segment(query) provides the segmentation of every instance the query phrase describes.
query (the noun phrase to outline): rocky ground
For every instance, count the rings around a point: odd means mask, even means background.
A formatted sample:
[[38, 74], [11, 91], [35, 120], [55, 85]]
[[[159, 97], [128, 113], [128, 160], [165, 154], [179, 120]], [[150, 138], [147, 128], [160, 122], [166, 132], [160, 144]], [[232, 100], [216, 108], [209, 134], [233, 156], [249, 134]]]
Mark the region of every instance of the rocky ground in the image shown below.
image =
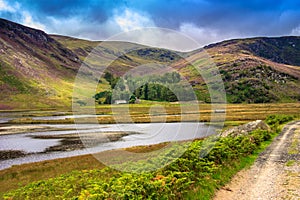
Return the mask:
[[293, 200], [300, 199], [300, 150], [300, 121], [296, 122], [293, 122], [286, 125], [281, 133], [269, 147], [259, 157], [253, 166], [249, 169], [243, 170], [236, 175], [229, 184], [218, 191], [214, 199], [217, 200], [252, 200], [289, 199]]

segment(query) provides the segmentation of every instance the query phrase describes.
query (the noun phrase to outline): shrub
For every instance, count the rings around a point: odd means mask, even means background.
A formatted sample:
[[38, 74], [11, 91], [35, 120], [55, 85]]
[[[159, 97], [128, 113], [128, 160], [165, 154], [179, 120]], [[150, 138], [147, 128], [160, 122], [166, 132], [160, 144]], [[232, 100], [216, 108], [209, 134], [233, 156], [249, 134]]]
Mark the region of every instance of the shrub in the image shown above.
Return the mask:
[[289, 115], [269, 115], [266, 119], [266, 123], [271, 126], [284, 124], [285, 123], [293, 120], [294, 118], [293, 116]]
[[[85, 171], [75, 171], [50, 180], [36, 182], [11, 192], [5, 195], [5, 199], [22, 199], [26, 198], [31, 199], [47, 199], [51, 198], [60, 199], [183, 199], [185, 194], [195, 186], [203, 188], [211, 188], [209, 184], [208, 180], [212, 180], [215, 188], [217, 183], [221, 182], [221, 178], [217, 176], [217, 171], [225, 166], [227, 166], [252, 153], [263, 141], [271, 139], [270, 132], [262, 130], [255, 130], [251, 134], [235, 137], [231, 137], [219, 138], [214, 145], [210, 152], [204, 157], [199, 156], [200, 151], [204, 148], [202, 140], [194, 141], [185, 153], [174, 162], [156, 172], [143, 172], [139, 174], [119, 172], [110, 169]], [[155, 162], [165, 163], [169, 156], [177, 152], [172, 149], [163, 157], [154, 158]], [[133, 163], [132, 167], [139, 166], [143, 166], [147, 169], [148, 161], [141, 161], [137, 163]], [[182, 148], [182, 145], [175, 146], [175, 149]]]

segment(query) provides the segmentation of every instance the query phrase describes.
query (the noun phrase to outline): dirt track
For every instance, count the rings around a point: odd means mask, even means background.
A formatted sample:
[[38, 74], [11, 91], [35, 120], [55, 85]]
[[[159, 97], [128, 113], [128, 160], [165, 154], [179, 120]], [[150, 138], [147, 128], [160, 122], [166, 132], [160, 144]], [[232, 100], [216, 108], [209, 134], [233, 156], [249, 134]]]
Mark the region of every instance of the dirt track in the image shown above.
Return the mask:
[[300, 124], [300, 120], [286, 125], [279, 136], [275, 140], [259, 157], [253, 166], [249, 169], [243, 170], [236, 175], [229, 184], [218, 191], [214, 199], [217, 200], [254, 200], [287, 199], [295, 200], [300, 198]]

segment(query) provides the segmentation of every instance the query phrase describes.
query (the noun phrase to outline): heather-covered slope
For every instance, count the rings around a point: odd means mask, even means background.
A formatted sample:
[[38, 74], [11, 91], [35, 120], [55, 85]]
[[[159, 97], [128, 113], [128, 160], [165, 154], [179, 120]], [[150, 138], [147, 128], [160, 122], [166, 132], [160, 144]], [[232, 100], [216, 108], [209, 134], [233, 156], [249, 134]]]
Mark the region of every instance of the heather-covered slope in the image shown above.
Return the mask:
[[30, 28], [2, 19], [0, 19], [0, 84], [1, 91], [0, 102], [0, 109], [11, 108], [51, 107], [62, 106], [68, 104], [70, 94], [72, 90], [72, 82], [80, 63], [78, 56], [42, 31]]
[[[261, 38], [239, 39], [226, 41], [215, 44], [209, 45], [205, 47], [206, 51], [210, 54], [219, 68], [224, 80], [227, 95], [229, 102], [237, 103], [246, 102], [279, 102], [300, 101], [300, 67], [297, 60], [300, 55], [299, 43], [300, 37], [280, 37], [278, 38]], [[293, 64], [295, 65], [289, 65], [286, 63]]]

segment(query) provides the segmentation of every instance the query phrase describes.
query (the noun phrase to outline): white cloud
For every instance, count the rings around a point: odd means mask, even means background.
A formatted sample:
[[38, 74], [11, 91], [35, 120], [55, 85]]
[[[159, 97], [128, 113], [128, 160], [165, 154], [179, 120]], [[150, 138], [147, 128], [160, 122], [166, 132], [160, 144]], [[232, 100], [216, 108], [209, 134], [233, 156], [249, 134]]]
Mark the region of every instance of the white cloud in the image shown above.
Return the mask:
[[[130, 14], [125, 12], [126, 17], [120, 18], [122, 23], [117, 23], [120, 25], [122, 32], [109, 38], [108, 40], [112, 40], [127, 41], [146, 45], [155, 47], [172, 49], [179, 51], [188, 51], [200, 48], [211, 43], [234, 38], [242, 36], [238, 33], [228, 32], [224, 33], [219, 30], [210, 28], [198, 27], [191, 23], [185, 23], [181, 24], [177, 31], [169, 29], [154, 27], [150, 28], [144, 25], [152, 25], [155, 23], [144, 23], [136, 22], [134, 17], [128, 17], [131, 16], [138, 16], [132, 13]], [[142, 19], [144, 21], [151, 22], [151, 19], [147, 18], [147, 20]], [[135, 17], [140, 20], [141, 18]], [[132, 24], [138, 24], [135, 26]]]
[[101, 27], [108, 27], [110, 24], [110, 27], [116, 26], [120, 29], [114, 29], [110, 28], [112, 34], [107, 40], [114, 40], [125, 41], [137, 43], [155, 47], [166, 48], [172, 49], [180, 51], [185, 51], [193, 49], [199, 47], [195, 42], [190, 40], [190, 38], [187, 38], [178, 32], [173, 30], [155, 27], [157, 26], [147, 13], [139, 13], [127, 8], [122, 12], [118, 12], [121, 10], [115, 10], [113, 17], [106, 21], [105, 25]]
[[85, 39], [100, 40], [127, 41], [156, 47], [173, 49], [180, 51], [186, 51], [199, 48], [199, 44], [177, 31], [155, 27], [156, 26], [152, 19], [146, 14], [141, 14], [126, 8], [123, 12], [119, 13], [116, 10], [114, 15], [106, 21], [100, 24], [92, 21], [87, 22], [83, 19], [79, 17], [75, 17], [60, 19], [52, 17], [47, 17], [48, 26], [47, 27], [46, 32], [54, 34], [59, 34], [77, 37]]
[[10, 5], [5, 2], [4, 0], [0, 0], [0, 11], [1, 11], [15, 12], [16, 11], [15, 8], [14, 8]]
[[197, 26], [191, 23], [184, 23], [180, 25], [179, 30], [182, 33], [194, 39], [202, 46], [210, 44], [215, 42], [225, 40], [223, 39], [228, 39], [236, 37], [239, 37], [237, 33], [225, 33], [215, 29], [201, 27], [197, 27]]
[[[180, 51], [186, 51], [201, 47], [206, 44], [228, 38], [228, 34], [225, 35], [215, 30], [204, 28], [200, 28], [193, 24], [183, 22], [177, 31], [160, 28], [157, 28], [155, 22], [148, 13], [140, 12], [127, 8], [114, 10], [114, 14], [104, 22], [100, 24], [98, 21], [85, 21], [85, 19], [80, 16], [74, 16], [67, 18], [58, 18], [50, 16], [46, 17], [44, 20], [47, 26], [36, 19], [28, 10], [24, 10], [20, 5], [16, 3], [10, 4], [5, 1], [9, 0], [0, 0], [0, 11], [7, 11], [20, 14], [16, 21], [30, 27], [44, 30], [48, 33], [66, 35], [85, 39], [100, 40], [123, 40], [147, 45], [157, 47], [174, 49]], [[191, 38], [195, 40], [194, 42]]]
[[18, 2], [11, 4], [9, 4], [3, 0], [0, 0], [0, 11], [4, 11], [16, 14], [17, 12], [18, 14], [18, 19], [16, 19], [16, 22], [18, 22], [26, 26], [32, 27], [33, 28], [45, 30], [45, 26], [38, 22], [34, 21], [30, 13], [26, 11], [22, 11], [20, 4]]
[[74, 17], [71, 18], [59, 19], [52, 17], [47, 17], [47, 22], [48, 20], [49, 25], [47, 29], [47, 32], [54, 34], [70, 35], [70, 36], [79, 34], [77, 35], [79, 36], [82, 31], [83, 33], [83, 30], [88, 31], [89, 31], [88, 26], [87, 28], [87, 23], [82, 23], [82, 20], [78, 18]]
[[[44, 30], [48, 33], [66, 35], [85, 39], [98, 40], [123, 40], [157, 47], [174, 49], [180, 51], [186, 51], [198, 48], [210, 43], [234, 37], [240, 35], [229, 33], [224, 34], [221, 30], [199, 27], [191, 23], [182, 23], [177, 31], [157, 27], [154, 21], [148, 13], [140, 12], [127, 8], [114, 10], [114, 14], [104, 22], [100, 23], [96, 21], [87, 21], [81, 16], [74, 16], [67, 18], [58, 18], [50, 16], [45, 16], [44, 24], [37, 20], [33, 14], [23, 8], [17, 3], [7, 3], [9, 0], [0, 0], [0, 11], [8, 11], [14, 13], [18, 13], [18, 18], [16, 21], [30, 27]], [[299, 34], [299, 28], [292, 32]]]
[[57, 34], [71, 36], [84, 39], [95, 40], [101, 40], [111, 36], [121, 31], [111, 19], [101, 24], [97, 22], [90, 21], [88, 22], [79, 16], [80, 17], [73, 17], [61, 19], [53, 18], [55, 17], [47, 17], [47, 21], [48, 25], [46, 29], [46, 32], [52, 34]]
[[21, 23], [25, 25], [26, 26], [27, 26], [38, 29], [45, 30], [45, 26], [42, 24], [33, 20], [31, 14], [30, 16], [29, 12], [23, 11], [22, 14], [22, 21]]
[[291, 35], [299, 36], [300, 34], [300, 26], [299, 26], [295, 28], [291, 31]]
[[181, 33], [180, 32], [169, 29], [155, 27], [151, 28], [142, 28], [120, 33], [109, 38], [108, 40], [115, 41], [125, 41], [142, 44], [154, 47], [164, 48], [171, 49], [179, 51], [189, 51], [200, 47], [199, 44], [189, 37], [187, 37]]
[[145, 27], [155, 27], [155, 25], [152, 19], [151, 19], [145, 15], [140, 14], [131, 10], [126, 8], [124, 12], [120, 15], [119, 16], [116, 10], [115, 12], [114, 21], [115, 21], [122, 31], [128, 31]]

